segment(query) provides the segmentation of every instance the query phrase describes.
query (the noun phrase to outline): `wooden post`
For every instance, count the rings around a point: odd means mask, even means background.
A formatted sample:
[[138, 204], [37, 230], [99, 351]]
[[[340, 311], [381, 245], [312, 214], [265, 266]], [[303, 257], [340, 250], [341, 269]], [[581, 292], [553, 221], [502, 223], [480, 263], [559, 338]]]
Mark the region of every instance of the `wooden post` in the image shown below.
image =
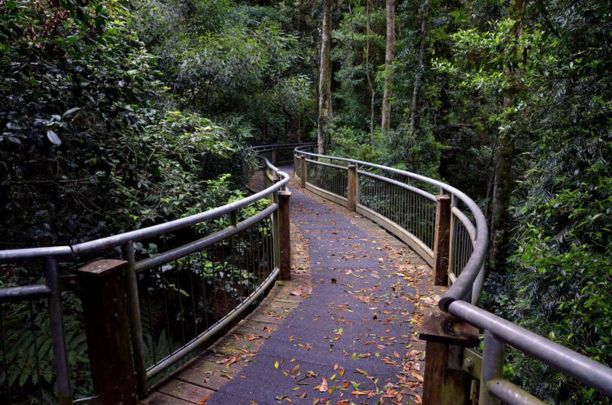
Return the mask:
[[128, 262], [121, 260], [108, 260], [104, 259], [90, 263], [77, 270], [81, 294], [88, 348], [95, 394], [99, 396], [101, 404], [137, 404], [137, 388], [130, 348], [130, 339], [128, 323], [126, 274]]
[[434, 281], [435, 285], [448, 285], [448, 273], [450, 229], [450, 222], [451, 212], [450, 203], [451, 199], [449, 195], [439, 195], [435, 197], [437, 201], [435, 221], [434, 246]]
[[479, 343], [479, 333], [478, 329], [464, 322], [457, 321], [450, 315], [436, 308], [427, 313], [424, 318], [420, 338], [427, 341], [426, 348], [423, 399], [423, 405], [466, 405], [470, 403], [471, 379], [469, 375], [463, 371], [463, 347], [471, 347]]
[[306, 157], [302, 155], [300, 158], [301, 160], [301, 177], [300, 175], [301, 183], [301, 187], [304, 188], [306, 187], [307, 172], [306, 165]]
[[276, 150], [272, 150], [271, 153], [271, 163], [274, 165], [276, 165], [277, 158], [277, 154]]
[[357, 175], [357, 166], [354, 164], [350, 164], [347, 166], [348, 174], [347, 207], [350, 211], [356, 211], [357, 201], [358, 198], [357, 193], [357, 184], [358, 180]]
[[287, 190], [282, 190], [278, 192], [279, 215], [279, 231], [280, 253], [281, 256], [280, 261], [280, 280], [291, 280], [291, 250], [290, 246], [291, 242], [290, 233], [290, 202], [291, 192]]

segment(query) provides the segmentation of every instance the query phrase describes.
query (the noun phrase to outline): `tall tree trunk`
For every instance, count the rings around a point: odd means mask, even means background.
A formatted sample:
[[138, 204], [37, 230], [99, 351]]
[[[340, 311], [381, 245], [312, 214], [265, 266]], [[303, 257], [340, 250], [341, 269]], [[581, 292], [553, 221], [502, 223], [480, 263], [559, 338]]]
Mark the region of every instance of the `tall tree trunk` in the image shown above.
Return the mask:
[[331, 42], [332, 24], [331, 20], [332, 6], [332, 0], [324, 0], [324, 5], [322, 26], [320, 64], [319, 93], [318, 130], [318, 152], [323, 155], [327, 150], [330, 142], [328, 128], [332, 115], [331, 92]]
[[299, 113], [297, 119], [296, 141], [297, 143], [301, 143], [302, 141], [302, 115], [303, 114]]
[[[493, 184], [493, 194], [491, 204], [490, 244], [489, 257], [489, 271], [498, 271], [505, 260], [505, 253], [508, 240], [507, 224], [508, 216], [508, 211], [513, 182], [512, 170], [514, 150], [514, 140], [511, 134], [506, 133], [499, 136], [495, 153]], [[505, 104], [510, 100], [506, 100]]]
[[[513, 173], [513, 162], [515, 143], [514, 134], [506, 131], [499, 135], [495, 152], [493, 191], [491, 210], [489, 265], [489, 271], [500, 271], [504, 265], [507, 257], [508, 231], [508, 215], [510, 200], [514, 182]], [[507, 72], [512, 79], [513, 83], [504, 95], [502, 107], [506, 110], [518, 101], [516, 97], [520, 97], [522, 71], [520, 67], [521, 54], [519, 55], [518, 43], [523, 32], [523, 19], [525, 14], [526, 0], [513, 0], [512, 11], [516, 20], [514, 31], [514, 39], [512, 60], [508, 61]]]
[[370, 46], [371, 24], [371, 7], [370, 0], [366, 0], [366, 39], [365, 62], [365, 72], [369, 90], [370, 92], [370, 138], [373, 142], [374, 126], [375, 102], [375, 90], [372, 79], [370, 71]]
[[385, 64], [385, 77], [383, 97], [381, 113], [382, 116], [381, 125], [383, 136], [387, 137], [390, 125], [391, 106], [392, 86], [393, 77], [392, 70], [392, 66], [394, 58], [395, 32], [395, 0], [386, 0], [386, 41]]
[[409, 134], [414, 135], [416, 128], [418, 101], [418, 96], [421, 82], [425, 67], [424, 63], [426, 42], [427, 40], [427, 26], [429, 14], [429, 0], [424, 0], [422, 4], [421, 17], [421, 25], [420, 29], [421, 33], [421, 39], [417, 56], [417, 67], [414, 81], [412, 98], [410, 107], [409, 128]]

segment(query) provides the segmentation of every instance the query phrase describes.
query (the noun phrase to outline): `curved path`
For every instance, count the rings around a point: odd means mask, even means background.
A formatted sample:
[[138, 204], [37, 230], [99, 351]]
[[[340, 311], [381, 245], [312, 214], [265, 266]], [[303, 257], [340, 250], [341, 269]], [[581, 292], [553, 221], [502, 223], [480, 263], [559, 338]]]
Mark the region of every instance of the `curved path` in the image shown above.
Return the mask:
[[370, 221], [293, 184], [291, 203], [292, 229], [292, 281], [278, 281], [265, 299], [255, 310], [215, 344], [155, 389], [153, 393], [140, 403], [148, 405], [212, 405], [269, 405], [282, 403], [346, 405], [351, 404], [403, 404], [420, 402], [424, 343], [417, 340], [417, 327], [424, 307], [436, 304], [432, 297], [439, 288], [431, 287], [431, 269], [419, 257], [402, 243]]
[[[422, 346], [418, 342], [415, 330], [415, 304], [419, 301], [416, 290], [428, 282], [422, 279], [428, 272], [424, 262], [400, 243], [368, 221], [308, 192], [293, 188], [291, 212], [293, 221], [308, 241], [313, 292], [280, 325], [241, 372], [209, 398], [206, 404], [255, 404], [302, 403], [308, 404], [391, 403], [420, 402]], [[417, 280], [416, 289], [412, 285]]]

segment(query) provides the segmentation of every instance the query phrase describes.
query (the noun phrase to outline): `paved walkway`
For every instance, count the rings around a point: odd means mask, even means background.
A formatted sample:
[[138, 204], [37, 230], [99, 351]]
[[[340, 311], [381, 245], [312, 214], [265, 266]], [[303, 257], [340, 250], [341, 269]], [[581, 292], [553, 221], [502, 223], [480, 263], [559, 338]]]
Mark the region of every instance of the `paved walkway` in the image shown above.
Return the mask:
[[162, 384], [155, 387], [150, 396], [140, 402], [147, 405], [237, 405], [242, 404], [255, 405], [291, 403], [321, 405], [376, 404], [402, 404], [420, 402], [424, 343], [417, 340], [417, 326], [424, 308], [435, 304], [436, 287], [431, 287], [431, 269], [414, 252], [370, 221], [292, 184], [292, 280], [278, 282], [255, 310], [212, 346]]
[[307, 192], [293, 188], [291, 218], [308, 241], [313, 292], [282, 321], [241, 371], [203, 402], [210, 405], [299, 403], [304, 404], [360, 404], [420, 402], [423, 348], [416, 336], [414, 311], [419, 299], [415, 290], [428, 281], [421, 278], [428, 272], [424, 262], [394, 239], [366, 220]]

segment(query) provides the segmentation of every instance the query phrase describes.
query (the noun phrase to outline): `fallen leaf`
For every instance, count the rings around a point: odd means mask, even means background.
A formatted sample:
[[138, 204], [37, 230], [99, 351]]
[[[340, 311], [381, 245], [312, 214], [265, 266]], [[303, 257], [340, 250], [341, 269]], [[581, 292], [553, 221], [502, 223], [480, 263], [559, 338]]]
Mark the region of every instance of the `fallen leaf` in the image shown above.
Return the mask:
[[323, 377], [321, 383], [317, 386], [313, 388], [321, 392], [326, 392], [328, 389], [328, 383], [325, 377]]

